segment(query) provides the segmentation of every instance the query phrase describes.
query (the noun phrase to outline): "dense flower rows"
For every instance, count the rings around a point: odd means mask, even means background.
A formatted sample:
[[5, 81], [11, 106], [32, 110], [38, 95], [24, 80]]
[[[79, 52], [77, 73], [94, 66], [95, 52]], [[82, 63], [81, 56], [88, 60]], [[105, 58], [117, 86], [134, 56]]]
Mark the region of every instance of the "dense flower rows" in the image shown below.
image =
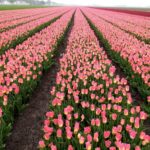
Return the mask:
[[38, 9], [30, 9], [16, 10], [12, 10], [0, 11], [0, 24], [3, 23], [7, 22], [11, 21], [10, 22], [14, 20], [25, 18], [31, 16], [31, 12], [33, 16], [33, 14], [38, 14], [40, 12], [44, 12], [49, 11], [49, 8], [42, 9], [40, 8]]
[[5, 128], [7, 128], [7, 123], [5, 126], [5, 122], [8, 123], [11, 123], [7, 121], [12, 117], [13, 117], [13, 113], [11, 109], [15, 109], [12, 107], [20, 107], [20, 103], [24, 100], [33, 89], [32, 89], [34, 85], [42, 74], [42, 70], [45, 69], [51, 64], [51, 60], [54, 54], [55, 47], [56, 47], [60, 39], [63, 35], [73, 14], [74, 10], [72, 10], [65, 14], [59, 19], [48, 27], [44, 29], [40, 32], [29, 38], [23, 43], [19, 45], [14, 49], [9, 50], [4, 54], [0, 56], [0, 121], [1, 119], [0, 130], [1, 134], [0, 135], [0, 141], [1, 143], [2, 133]]
[[[128, 22], [135, 25], [140, 26], [145, 28], [150, 29], [150, 22], [149, 17], [144, 17], [143, 15], [137, 15], [139, 14], [136, 15], [134, 14], [133, 16], [130, 12], [132, 11], [129, 12], [129, 10], [125, 11], [125, 13], [122, 13], [120, 10], [114, 11], [111, 10], [113, 9], [109, 10], [111, 9], [106, 9], [111, 11], [109, 12], [113, 14], [116, 16], [116, 12], [118, 14], [117, 17], [117, 18], [126, 21], [124, 22]], [[138, 13], [140, 14], [141, 12]]]
[[107, 149], [112, 150], [145, 150], [150, 143], [150, 136], [145, 133], [142, 129], [142, 123], [148, 116], [145, 112], [141, 110], [140, 106], [132, 106], [132, 99], [129, 87], [125, 78], [120, 78], [120, 76], [115, 73], [116, 68], [112, 65], [111, 60], [109, 60], [104, 50], [100, 47], [97, 39], [80, 10], [77, 10], [75, 16], [74, 25], [69, 36], [66, 52], [60, 60], [60, 69], [56, 77], [56, 86], [54, 86], [50, 92], [52, 98], [50, 102], [49, 110], [46, 114], [46, 118], [44, 122], [43, 133], [44, 131], [43, 139], [39, 141], [39, 148], [43, 150], [49, 149], [54, 150], [84, 150], [82, 149], [91, 150], [103, 150]]
[[[143, 27], [138, 25], [137, 23], [137, 25], [133, 24], [131, 24], [129, 19], [128, 17], [128, 22], [126, 22], [120, 18], [118, 18], [119, 14], [120, 13], [113, 13], [109, 12], [108, 14], [108, 11], [98, 10], [94, 10], [94, 14], [101, 17], [102, 18], [114, 24], [115, 25], [119, 26], [122, 29], [128, 31], [135, 34], [139, 36], [143, 39], [150, 39], [150, 29], [146, 28]], [[121, 17], [126, 18], [126, 14], [125, 16], [123, 16]], [[93, 9], [92, 9], [89, 11], [93, 12]], [[150, 24], [150, 20], [148, 20], [149, 25]], [[140, 20], [139, 18], [141, 18], [136, 17]]]
[[0, 23], [0, 32], [2, 32], [6, 30], [7, 29], [18, 26], [19, 25], [21, 25], [29, 22], [40, 18], [51, 14], [57, 11], [58, 10], [60, 9], [56, 8], [54, 9], [50, 9], [49, 11], [47, 10], [48, 11], [43, 10], [45, 11], [42, 10], [37, 13], [38, 12], [34, 13], [33, 11], [32, 15], [30, 11], [30, 16], [26, 17], [23, 17], [19, 19], [14, 19], [11, 21], [9, 21], [9, 20], [2, 23]]
[[[88, 8], [86, 11], [84, 8], [84, 12], [87, 16], [99, 30], [103, 35], [105, 39], [107, 39], [113, 50], [119, 53], [121, 57], [129, 62], [134, 72], [133, 77], [134, 79], [134, 75], [139, 74], [144, 82], [149, 88], [150, 86], [150, 73], [149, 75], [150, 69], [150, 61], [149, 56], [150, 58], [150, 53], [149, 48], [150, 50], [150, 45], [144, 43], [139, 41], [131, 35], [123, 31], [109, 23], [88, 12]], [[137, 80], [136, 82], [138, 82]]]
[[13, 40], [17, 39], [17, 38], [25, 35], [28, 34], [29, 31], [32, 30], [38, 26], [39, 26], [59, 16], [68, 10], [69, 10], [69, 8], [65, 9], [67, 8], [63, 8], [61, 9], [53, 14], [52, 14], [48, 16], [43, 17], [39, 19], [32, 21], [26, 24], [24, 24], [15, 28], [1, 33], [0, 36], [0, 49], [2, 46], [9, 45]]

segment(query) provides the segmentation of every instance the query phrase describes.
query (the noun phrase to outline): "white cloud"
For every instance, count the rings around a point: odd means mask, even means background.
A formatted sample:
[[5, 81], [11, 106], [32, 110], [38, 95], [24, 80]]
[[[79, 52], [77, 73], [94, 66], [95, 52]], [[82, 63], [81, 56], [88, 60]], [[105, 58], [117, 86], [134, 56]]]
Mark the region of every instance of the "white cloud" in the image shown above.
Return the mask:
[[150, 0], [52, 0], [53, 2], [64, 3], [62, 4], [77, 5], [84, 5], [89, 6], [94, 4], [100, 6], [122, 6], [137, 7], [150, 7]]

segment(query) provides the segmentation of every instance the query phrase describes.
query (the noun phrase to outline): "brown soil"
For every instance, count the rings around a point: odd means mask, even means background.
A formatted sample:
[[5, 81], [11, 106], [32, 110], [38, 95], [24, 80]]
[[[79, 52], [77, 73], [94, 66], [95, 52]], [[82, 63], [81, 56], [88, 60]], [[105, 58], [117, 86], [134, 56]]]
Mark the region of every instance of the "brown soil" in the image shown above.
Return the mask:
[[55, 81], [54, 76], [56, 71], [54, 65], [50, 70], [50, 71], [44, 74], [42, 80], [41, 78], [41, 82], [38, 87], [34, 92], [32, 96], [29, 101], [28, 105], [24, 111], [20, 114], [18, 118], [16, 118], [16, 121], [15, 121], [12, 133], [8, 139], [6, 145], [6, 150], [33, 150], [37, 149], [37, 144], [40, 136], [41, 138], [42, 136], [41, 131], [43, 120], [44, 115], [47, 110], [48, 110], [49, 98], [49, 93], [48, 95], [51, 86], [53, 85]]
[[43, 134], [42, 131], [42, 127], [45, 116], [45, 114], [48, 110], [50, 96], [49, 92], [51, 89], [55, 84], [56, 75], [59, 68], [59, 60], [66, 47], [67, 39], [70, 33], [71, 29], [71, 26], [65, 38], [63, 43], [58, 49], [59, 53], [60, 52], [58, 57], [58, 55], [54, 57], [54, 62], [56, 62], [49, 70], [49, 71], [44, 73], [42, 77], [41, 81], [39, 85], [34, 92], [30, 99], [27, 107], [26, 108], [15, 120], [14, 126], [11, 134], [8, 138], [6, 144], [6, 150], [37, 150], [38, 148], [38, 143]]

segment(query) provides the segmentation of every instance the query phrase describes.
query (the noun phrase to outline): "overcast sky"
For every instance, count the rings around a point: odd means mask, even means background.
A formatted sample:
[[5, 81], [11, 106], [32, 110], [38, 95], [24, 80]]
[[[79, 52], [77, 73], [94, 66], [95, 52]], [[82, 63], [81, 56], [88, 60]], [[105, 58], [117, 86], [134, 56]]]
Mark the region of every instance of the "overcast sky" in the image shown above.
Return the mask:
[[150, 7], [150, 0], [52, 0], [50, 1], [66, 4], [85, 5], [89, 5], [98, 4], [100, 6], [123, 6], [138, 7]]

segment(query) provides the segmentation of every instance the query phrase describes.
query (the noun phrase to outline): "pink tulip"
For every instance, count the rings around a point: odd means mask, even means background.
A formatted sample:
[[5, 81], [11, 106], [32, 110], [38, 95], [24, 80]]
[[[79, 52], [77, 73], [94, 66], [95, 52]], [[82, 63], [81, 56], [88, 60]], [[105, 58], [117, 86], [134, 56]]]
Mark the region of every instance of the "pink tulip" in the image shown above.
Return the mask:
[[131, 139], [135, 139], [135, 138], [137, 134], [137, 132], [133, 130], [132, 130], [128, 132], [130, 133], [129, 134]]
[[141, 120], [145, 120], [146, 119], [148, 115], [143, 111], [141, 111], [140, 114], [140, 118]]
[[104, 131], [104, 138], [108, 138], [110, 135], [110, 131]]
[[79, 130], [79, 126], [80, 126], [79, 122], [75, 122], [74, 131], [74, 133], [77, 133]]
[[56, 145], [51, 145], [51, 150], [57, 150], [57, 149]]
[[45, 144], [43, 140], [39, 141], [39, 148], [45, 148]]
[[136, 145], [135, 150], [141, 150], [141, 149], [138, 145], [137, 147]]
[[72, 132], [68, 130], [67, 132], [66, 130], [67, 135], [67, 139], [69, 139], [69, 141], [72, 137]]
[[86, 150], [91, 150], [92, 146], [90, 142], [86, 142]]
[[71, 145], [69, 145], [68, 148], [68, 150], [74, 150], [73, 146]]
[[116, 120], [117, 119], [117, 115], [118, 114], [114, 113], [112, 115], [112, 120]]
[[111, 143], [111, 142], [112, 141], [109, 140], [105, 141], [105, 145], [108, 149], [110, 147]]
[[94, 134], [94, 141], [97, 142], [99, 141], [99, 134], [100, 133], [96, 132]]
[[58, 138], [62, 137], [62, 131], [63, 130], [59, 129], [57, 131], [57, 137], [60, 137]]
[[91, 131], [91, 127], [87, 126], [89, 127], [84, 127], [84, 134], [89, 134]]
[[52, 118], [54, 117], [54, 112], [52, 111], [48, 112], [46, 114], [47, 117]]
[[87, 140], [88, 142], [92, 142], [92, 138], [91, 134], [88, 134], [87, 136]]
[[86, 139], [82, 136], [80, 136], [79, 141], [80, 144], [83, 144], [85, 140]]

